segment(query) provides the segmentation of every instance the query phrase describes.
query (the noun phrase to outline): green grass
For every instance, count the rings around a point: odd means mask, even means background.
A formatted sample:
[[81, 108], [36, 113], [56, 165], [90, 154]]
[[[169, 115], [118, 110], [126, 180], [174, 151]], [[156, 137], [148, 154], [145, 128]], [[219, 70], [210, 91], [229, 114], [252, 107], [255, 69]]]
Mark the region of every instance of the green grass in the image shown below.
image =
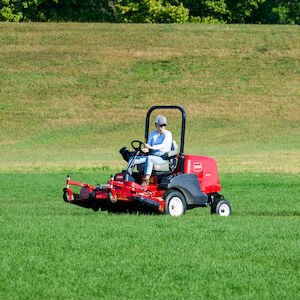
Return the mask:
[[[221, 161], [224, 172], [246, 171], [257, 172], [285, 172], [299, 173], [299, 145], [300, 69], [300, 29], [296, 26], [182, 25], [84, 24], [18, 24], [0, 23], [0, 144], [0, 169], [5, 170], [34, 167], [47, 169], [53, 167], [65, 170], [71, 165], [75, 167], [114, 166], [119, 165], [121, 160], [117, 150], [124, 145], [128, 145], [133, 138], [143, 139], [144, 117], [148, 108], [155, 104], [181, 104], [187, 112], [186, 152], [215, 156]], [[178, 141], [179, 114], [169, 112], [170, 128]]]
[[[189, 211], [181, 218], [161, 216], [110, 215], [103, 211], [98, 213], [67, 204], [62, 201], [62, 191], [65, 175], [60, 173], [34, 173], [28, 174], [10, 173], [0, 175], [1, 201], [0, 205], [1, 249], [0, 298], [10, 299], [51, 298], [96, 298], [115, 299], [119, 298], [144, 299], [183, 299], [295, 299], [299, 297], [299, 226], [300, 206], [297, 196], [299, 192], [299, 178], [291, 175], [239, 174], [223, 174], [221, 178], [223, 185], [223, 192], [233, 205], [233, 215], [227, 219], [210, 215], [209, 208], [200, 208]], [[91, 182], [105, 181], [109, 174], [101, 172], [78, 172], [72, 177]]]
[[[0, 299], [60, 298], [153, 299], [295, 299], [299, 298], [299, 258], [300, 130], [300, 28], [296, 26], [200, 25], [196, 24], [182, 25], [88, 24], [64, 23], [52, 24], [24, 23], [20, 24], [0, 23], [0, 264]], [[217, 160], [224, 194], [233, 204], [233, 215], [227, 219], [210, 215], [208, 208], [196, 209], [177, 219], [166, 216], [109, 215], [68, 205], [61, 200], [66, 174], [71, 173], [73, 179], [95, 184], [106, 182], [110, 174], [126, 166], [118, 152], [123, 145], [128, 145], [132, 139], [143, 139], [144, 119], [148, 108], [156, 104], [182, 105], [187, 112], [186, 153], [214, 156]], [[178, 143], [179, 139], [179, 113], [168, 112], [169, 127]]]

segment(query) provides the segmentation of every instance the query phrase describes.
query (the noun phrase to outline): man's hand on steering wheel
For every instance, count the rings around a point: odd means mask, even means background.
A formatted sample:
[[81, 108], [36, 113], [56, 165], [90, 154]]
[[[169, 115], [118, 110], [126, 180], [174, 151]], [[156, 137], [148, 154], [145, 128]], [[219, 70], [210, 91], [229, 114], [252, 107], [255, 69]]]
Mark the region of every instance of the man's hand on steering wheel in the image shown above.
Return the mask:
[[145, 146], [148, 150], [152, 150], [153, 148], [154, 147], [146, 143]]
[[136, 151], [141, 151], [146, 154], [147, 153], [149, 153], [149, 149], [150, 150], [154, 148], [150, 145], [146, 143], [146, 144], [141, 141], [137, 140], [133, 140], [131, 143], [132, 148]]
[[150, 145], [146, 143], [145, 146], [145, 148], [141, 149], [143, 151], [141, 152], [148, 153], [150, 152], [148, 151], [154, 148]]

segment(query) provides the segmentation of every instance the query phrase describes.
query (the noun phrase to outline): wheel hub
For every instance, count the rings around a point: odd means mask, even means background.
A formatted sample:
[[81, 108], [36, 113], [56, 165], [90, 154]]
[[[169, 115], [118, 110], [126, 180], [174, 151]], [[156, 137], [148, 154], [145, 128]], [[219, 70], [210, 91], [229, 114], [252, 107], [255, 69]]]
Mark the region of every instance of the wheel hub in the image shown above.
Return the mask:
[[222, 216], [229, 216], [230, 214], [230, 209], [228, 205], [224, 203], [220, 206], [219, 211], [219, 215]]
[[178, 197], [174, 197], [170, 200], [169, 205], [169, 209], [170, 215], [175, 216], [181, 216], [183, 214], [184, 210], [182, 202], [180, 198]]

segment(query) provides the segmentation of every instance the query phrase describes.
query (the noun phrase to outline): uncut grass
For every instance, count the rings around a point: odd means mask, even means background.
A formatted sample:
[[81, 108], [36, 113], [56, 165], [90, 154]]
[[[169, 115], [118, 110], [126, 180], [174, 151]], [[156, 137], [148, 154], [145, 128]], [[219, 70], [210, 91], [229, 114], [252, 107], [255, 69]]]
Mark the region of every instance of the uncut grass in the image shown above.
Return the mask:
[[[300, 208], [297, 196], [299, 192], [299, 177], [294, 175], [274, 175], [242, 173], [238, 174], [221, 174], [224, 195], [233, 203], [233, 215], [228, 218], [211, 216], [208, 209], [196, 209], [188, 212], [181, 219], [162, 216], [111, 215], [101, 212], [97, 213], [64, 203], [59, 186], [64, 187], [65, 173], [33, 173], [29, 174], [9, 173], [0, 175], [0, 186], [2, 193], [0, 206], [1, 238], [1, 259], [0, 294], [1, 298], [62, 298], [66, 297], [117, 298], [227, 298], [275, 298], [296, 299], [299, 294], [299, 222]], [[92, 183], [105, 182], [110, 174], [101, 172], [82, 171], [73, 174], [73, 178]]]
[[[234, 26], [164, 25], [83, 24], [10, 24], [0, 23], [0, 86], [1, 90], [0, 97], [0, 163], [1, 167], [27, 165], [34, 161], [38, 165], [57, 163], [66, 166], [70, 162], [81, 161], [82, 166], [97, 164], [100, 160], [110, 165], [119, 160], [118, 149], [124, 145], [128, 145], [131, 138], [143, 138], [144, 117], [148, 108], [156, 104], [176, 104], [185, 106], [188, 118], [186, 152], [201, 153], [220, 157], [225, 163], [225, 171], [235, 170], [299, 172], [299, 121], [300, 71], [299, 51], [300, 47], [299, 28], [295, 26]], [[238, 153], [244, 153], [246, 157], [253, 157], [254, 169], [244, 164], [240, 156], [234, 161], [230, 158]], [[170, 114], [171, 131], [176, 131], [178, 118]], [[267, 165], [260, 170], [261, 164], [265, 159]], [[284, 154], [290, 159], [281, 159]], [[270, 151], [273, 157], [268, 161]]]

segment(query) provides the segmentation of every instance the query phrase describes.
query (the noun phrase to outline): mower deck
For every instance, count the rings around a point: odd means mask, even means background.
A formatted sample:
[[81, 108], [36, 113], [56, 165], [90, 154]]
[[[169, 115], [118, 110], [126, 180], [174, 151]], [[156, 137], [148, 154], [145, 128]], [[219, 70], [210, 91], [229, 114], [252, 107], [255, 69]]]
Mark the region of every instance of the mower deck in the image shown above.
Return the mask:
[[[164, 211], [165, 201], [163, 198], [164, 190], [157, 190], [157, 185], [149, 185], [148, 187], [144, 187], [137, 183], [129, 181], [123, 181], [124, 177], [124, 173], [120, 173], [110, 179], [107, 185], [95, 186], [80, 182], [72, 181], [68, 174], [66, 185], [67, 187], [63, 189], [64, 194], [63, 198], [66, 202], [87, 208], [91, 208], [96, 211], [100, 209], [103, 211], [121, 212], [132, 211], [151, 211], [161, 213]], [[72, 185], [82, 187], [80, 193], [74, 193], [70, 186]], [[119, 177], [118, 182], [114, 179]]]

